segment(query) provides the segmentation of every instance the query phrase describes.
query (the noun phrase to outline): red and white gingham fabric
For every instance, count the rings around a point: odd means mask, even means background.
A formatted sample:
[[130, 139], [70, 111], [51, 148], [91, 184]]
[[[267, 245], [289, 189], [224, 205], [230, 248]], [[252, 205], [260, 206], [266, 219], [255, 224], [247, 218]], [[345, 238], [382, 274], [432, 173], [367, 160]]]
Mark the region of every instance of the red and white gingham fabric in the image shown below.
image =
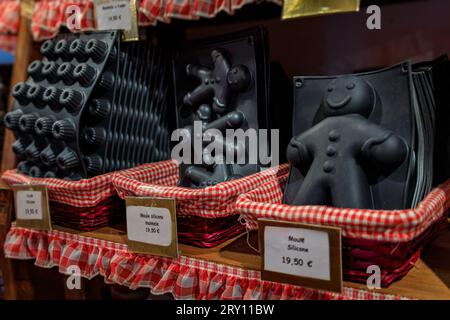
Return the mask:
[[122, 199], [126, 196], [142, 196], [172, 198], [176, 200], [178, 215], [192, 215], [207, 218], [212, 218], [223, 217], [236, 214], [235, 203], [238, 196], [266, 183], [271, 180], [275, 180], [277, 176], [287, 173], [287, 166], [268, 169], [258, 173], [249, 176], [200, 189], [195, 189], [177, 186], [179, 178], [179, 164], [175, 161], [170, 160], [151, 164], [147, 164], [131, 169], [122, 171], [115, 174], [113, 178], [113, 184], [116, 188], [117, 192]]
[[19, 26], [20, 10], [20, 4], [19, 0], [1, 0], [0, 3], [0, 50], [2, 50], [14, 54], [16, 46], [17, 40], [17, 34]]
[[261, 299], [268, 300], [291, 299], [317, 299], [336, 300], [340, 299], [363, 300], [383, 300], [406, 299], [398, 296], [384, 294], [352, 288], [345, 287], [342, 294], [319, 291], [291, 285], [260, 280], [260, 271], [249, 270], [182, 256], [176, 259], [130, 253], [125, 245], [58, 231], [44, 232], [12, 226], [6, 238], [4, 246], [5, 257], [13, 259], [35, 259], [35, 265], [45, 268], [59, 267], [59, 273], [70, 274], [68, 267], [78, 266], [83, 277], [90, 279], [98, 275], [104, 276], [106, 283], [113, 283], [123, 285], [133, 289], [140, 287], [151, 288], [152, 293], [157, 295], [171, 293], [177, 299]]
[[[35, 40], [41, 40], [54, 37], [59, 31], [60, 26], [68, 27], [73, 32], [94, 30], [95, 25], [94, 8], [92, 0], [37, 0], [35, 4], [32, 21], [32, 33]], [[202, 17], [210, 18], [215, 16], [221, 11], [231, 14], [236, 10], [248, 4], [257, 2], [260, 0], [172, 0], [168, 1], [164, 0], [143, 0], [139, 2], [138, 18], [138, 22], [140, 26], [155, 25], [158, 21], [168, 23], [174, 18], [192, 20], [198, 19]], [[67, 25], [67, 19], [73, 15], [73, 11], [69, 7], [73, 5], [79, 6], [80, 10], [81, 16], [79, 29], [74, 29], [71, 24]], [[282, 0], [265, 0], [281, 5]]]
[[20, 10], [20, 0], [0, 0], [0, 34], [17, 34], [19, 26]]
[[[32, 34], [35, 40], [43, 40], [56, 36], [61, 26], [64, 26], [73, 32], [87, 31], [91, 31], [95, 29], [94, 13], [92, 0], [39, 0], [35, 1], [31, 25]], [[80, 13], [78, 24], [74, 24], [74, 11], [72, 6], [76, 6], [76, 10]]]
[[109, 173], [91, 178], [77, 181], [71, 181], [62, 179], [48, 178], [33, 178], [19, 173], [15, 170], [8, 170], [3, 173], [2, 177], [9, 185], [18, 184], [28, 184], [43, 185], [47, 186], [49, 200], [76, 207], [92, 207], [109, 198], [117, 194], [116, 193], [111, 181], [114, 173]]
[[[196, 20], [200, 18], [210, 18], [214, 17], [221, 12], [225, 12], [231, 15], [237, 10], [248, 4], [258, 2], [258, 0], [173, 0], [169, 1], [159, 0], [142, 0], [139, 11], [140, 14], [139, 21], [141, 25], [154, 25], [159, 21], [167, 23], [171, 22], [171, 18], [190, 20]], [[265, 0], [280, 5], [282, 5], [282, 0]]]
[[344, 237], [394, 242], [404, 242], [414, 239], [445, 214], [450, 207], [450, 180], [434, 189], [415, 209], [395, 210], [342, 209], [324, 206], [297, 206], [282, 204], [283, 188], [288, 178], [288, 172], [276, 180], [273, 180], [239, 197], [237, 201], [236, 208], [249, 229], [257, 229], [257, 220], [262, 218], [311, 224], [335, 226], [341, 228]]

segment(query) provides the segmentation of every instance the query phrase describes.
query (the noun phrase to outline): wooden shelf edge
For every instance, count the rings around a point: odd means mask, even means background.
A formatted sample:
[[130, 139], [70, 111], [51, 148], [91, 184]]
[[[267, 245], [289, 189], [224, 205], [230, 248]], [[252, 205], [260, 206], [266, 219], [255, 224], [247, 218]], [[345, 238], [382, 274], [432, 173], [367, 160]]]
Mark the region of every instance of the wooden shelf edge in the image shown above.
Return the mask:
[[[448, 230], [430, 245], [423, 258], [419, 260], [406, 276], [395, 282], [387, 288], [370, 290], [366, 285], [350, 282], [344, 282], [344, 286], [363, 290], [415, 299], [428, 300], [450, 300], [450, 225]], [[213, 248], [204, 249], [182, 244], [178, 245], [182, 255], [216, 263], [254, 270], [260, 270], [260, 257], [247, 243], [247, 239], [246, 235], [242, 235]], [[78, 234], [84, 236], [125, 244], [126, 240], [125, 228], [123, 226], [102, 228], [94, 232], [83, 232], [57, 227], [55, 229], [60, 231]]]

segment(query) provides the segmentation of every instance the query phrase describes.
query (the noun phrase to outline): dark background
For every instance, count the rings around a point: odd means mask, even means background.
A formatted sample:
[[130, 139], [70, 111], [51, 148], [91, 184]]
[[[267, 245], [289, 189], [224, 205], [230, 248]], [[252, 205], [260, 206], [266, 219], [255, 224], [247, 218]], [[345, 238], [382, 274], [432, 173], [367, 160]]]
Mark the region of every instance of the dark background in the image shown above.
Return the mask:
[[[363, 1], [360, 13], [346, 13], [315, 17], [307, 17], [281, 21], [281, 7], [271, 4], [250, 5], [238, 11], [231, 17], [223, 15], [218, 19], [209, 20], [205, 19], [195, 22], [183, 23], [187, 26], [186, 37], [190, 39], [226, 33], [257, 25], [267, 26], [272, 61], [279, 61], [289, 76], [300, 75], [324, 75], [349, 73], [388, 66], [409, 58], [415, 61], [428, 60], [450, 51], [450, 0], [427, 0], [385, 1]], [[366, 28], [366, 5], [379, 4], [381, 8], [381, 30], [370, 30]]]

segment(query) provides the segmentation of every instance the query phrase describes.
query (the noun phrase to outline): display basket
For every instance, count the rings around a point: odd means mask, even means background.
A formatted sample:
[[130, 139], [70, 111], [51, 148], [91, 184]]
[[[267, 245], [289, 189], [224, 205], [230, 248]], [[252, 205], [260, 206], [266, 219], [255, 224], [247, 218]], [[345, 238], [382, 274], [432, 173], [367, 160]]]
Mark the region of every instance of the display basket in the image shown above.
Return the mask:
[[87, 179], [76, 181], [54, 178], [33, 178], [20, 173], [15, 170], [7, 170], [1, 177], [10, 185], [22, 185], [26, 184], [35, 185], [43, 185], [47, 187], [48, 192], [50, 212], [53, 224], [81, 231], [92, 231], [119, 222], [125, 218], [123, 201], [117, 195], [112, 183], [113, 172]]
[[404, 276], [414, 265], [419, 258], [425, 246], [438, 236], [447, 226], [447, 214], [450, 204], [450, 179], [433, 189], [414, 209], [390, 210], [344, 209], [325, 206], [295, 206], [282, 203], [284, 188], [288, 179], [288, 172], [283, 169], [284, 174], [240, 196], [236, 204], [236, 209], [249, 230], [258, 228], [257, 219], [267, 219], [300, 223], [331, 226], [341, 228], [342, 232], [344, 280], [365, 283], [372, 273], [368, 271], [368, 267], [374, 265], [379, 266], [381, 271], [381, 285], [385, 287]]
[[178, 186], [179, 178], [179, 165], [177, 161], [170, 160], [156, 163], [146, 164], [116, 173], [113, 178], [113, 184], [116, 188], [118, 195], [122, 198], [129, 196], [143, 196], [161, 198], [175, 198], [177, 210], [178, 240], [182, 243], [203, 247], [213, 247], [244, 232], [246, 227], [240, 222], [236, 209], [236, 201], [239, 195], [250, 191], [276, 178], [278, 174], [287, 174], [287, 167], [275, 168], [268, 169], [252, 175], [234, 180], [223, 182], [213, 186], [195, 189]]

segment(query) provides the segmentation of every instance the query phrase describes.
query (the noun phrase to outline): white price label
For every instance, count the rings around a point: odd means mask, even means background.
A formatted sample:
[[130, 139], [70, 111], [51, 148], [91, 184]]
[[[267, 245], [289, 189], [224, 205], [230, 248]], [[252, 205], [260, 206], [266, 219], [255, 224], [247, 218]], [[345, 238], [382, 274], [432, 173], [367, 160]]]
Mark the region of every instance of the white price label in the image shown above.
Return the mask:
[[329, 236], [328, 232], [307, 229], [270, 226], [266, 226], [264, 232], [264, 269], [268, 271], [287, 274], [295, 276], [317, 279], [328, 281], [331, 279], [330, 270], [330, 247]]
[[16, 198], [16, 218], [22, 220], [42, 220], [43, 218], [42, 193], [42, 191], [21, 190], [17, 191]]
[[131, 30], [132, 26], [132, 20], [131, 13], [130, 0], [99, 0], [95, 2], [96, 21], [97, 23], [97, 30], [103, 31], [104, 30]]
[[126, 212], [128, 240], [130, 240], [148, 244], [162, 246], [169, 246], [172, 242], [172, 223], [170, 210], [166, 208], [139, 206], [127, 206]]

